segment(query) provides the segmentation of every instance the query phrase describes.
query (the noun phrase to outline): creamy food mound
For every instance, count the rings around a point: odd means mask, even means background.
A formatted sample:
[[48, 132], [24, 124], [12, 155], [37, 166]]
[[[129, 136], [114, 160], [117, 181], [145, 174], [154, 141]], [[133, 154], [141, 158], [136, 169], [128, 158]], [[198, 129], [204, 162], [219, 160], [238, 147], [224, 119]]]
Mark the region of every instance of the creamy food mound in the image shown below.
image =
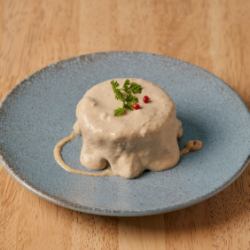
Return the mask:
[[[177, 140], [182, 134], [182, 127], [181, 122], [177, 119], [175, 105], [170, 96], [157, 85], [145, 80], [130, 78], [130, 82], [135, 82], [142, 87], [141, 93], [135, 95], [137, 100], [134, 104], [127, 109], [122, 111], [121, 115], [116, 116], [114, 111], [122, 103], [115, 98], [114, 91], [111, 85], [111, 80], [105, 81], [94, 86], [87, 91], [79, 102], [76, 108], [76, 121], [73, 128], [73, 132], [68, 136], [59, 141], [54, 150], [54, 155], [56, 160], [61, 167], [70, 172], [86, 175], [102, 176], [109, 175], [116, 175], [127, 178], [134, 178], [142, 174], [145, 170], [160, 171], [173, 167], [178, 163], [181, 154]], [[100, 170], [98, 171], [88, 171], [76, 169], [71, 167], [64, 162], [61, 155], [61, 150], [64, 144], [73, 139], [78, 134], [82, 135], [84, 142], [81, 149], [80, 160], [81, 164], [91, 170]], [[196, 141], [189, 151], [186, 148], [184, 153], [200, 149], [202, 145], [200, 141]], [[121, 85], [127, 80], [123, 78], [113, 79]]]

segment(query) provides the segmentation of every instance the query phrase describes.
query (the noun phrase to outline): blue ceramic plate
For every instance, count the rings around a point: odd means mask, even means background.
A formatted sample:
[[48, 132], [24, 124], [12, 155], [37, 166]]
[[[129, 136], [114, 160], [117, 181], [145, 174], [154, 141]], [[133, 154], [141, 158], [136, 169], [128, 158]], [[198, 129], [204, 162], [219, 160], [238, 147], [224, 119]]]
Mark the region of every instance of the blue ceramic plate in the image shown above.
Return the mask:
[[[227, 186], [240, 175], [249, 159], [250, 145], [250, 117], [249, 112], [238, 95], [229, 88], [222, 80], [200, 68], [168, 57], [144, 53], [112, 52], [85, 55], [54, 64], [36, 73], [22, 82], [7, 98], [0, 109], [0, 149], [8, 170], [16, 179], [30, 190], [48, 200], [65, 207], [84, 212], [112, 216], [140, 216], [167, 212], [186, 207], [206, 199], [220, 191]], [[131, 77], [142, 78], [159, 84], [170, 93], [177, 106], [177, 115], [182, 120], [185, 132], [181, 144], [190, 139], [201, 139], [204, 143], [203, 150], [189, 155], [181, 159], [177, 167], [163, 172], [147, 172], [137, 179], [127, 180], [120, 177], [88, 177], [71, 174], [66, 172], [57, 165], [53, 157], [53, 148], [58, 140], [69, 133], [75, 120], [75, 107], [84, 92], [97, 83], [110, 78]], [[66, 146], [63, 155], [71, 165], [80, 167], [79, 158], [81, 138], [77, 138], [73, 143]]]

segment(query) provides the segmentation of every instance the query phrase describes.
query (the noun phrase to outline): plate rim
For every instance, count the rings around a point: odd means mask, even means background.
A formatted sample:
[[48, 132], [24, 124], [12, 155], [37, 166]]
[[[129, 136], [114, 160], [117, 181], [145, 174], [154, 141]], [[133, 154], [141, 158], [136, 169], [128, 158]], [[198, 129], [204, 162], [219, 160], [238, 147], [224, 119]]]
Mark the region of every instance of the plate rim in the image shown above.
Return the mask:
[[[0, 162], [7, 171], [14, 179], [28, 190], [42, 198], [57, 205], [76, 211], [91, 214], [106, 216], [132, 217], [137, 216], [146, 216], [165, 213], [174, 211], [182, 209], [193, 205], [206, 200], [228, 187], [232, 183], [241, 175], [250, 162], [250, 152], [242, 164], [242, 165], [234, 175], [220, 186], [216, 189], [209, 193], [207, 193], [185, 203], [173, 206], [169, 206], [165, 208], [148, 210], [143, 211], [133, 210], [126, 210], [104, 209], [97, 208], [86, 206], [81, 205], [67, 201], [40, 190], [40, 189], [29, 183], [25, 178], [21, 178], [13, 169], [4, 158], [4, 152], [0, 152]], [[163, 55], [150, 52], [134, 51], [104, 51], [100, 52], [89, 53], [71, 57], [51, 63], [46, 66], [39, 69], [33, 72], [26, 77], [22, 80], [17, 83], [5, 96], [0, 105], [0, 110], [7, 99], [14, 91], [31, 78], [38, 74], [40, 74], [45, 71], [49, 68], [65, 63], [79, 59], [101, 55], [114, 54], [142, 54], [150, 56], [154, 56], [163, 58], [168, 58], [175, 61], [186, 64], [190, 66], [194, 67], [210, 75], [219, 80], [217, 84], [224, 87], [228, 91], [232, 93], [234, 98], [237, 98], [240, 102], [243, 109], [247, 112], [250, 118], [250, 113], [248, 108], [246, 104], [242, 98], [236, 90], [235, 90], [223, 80], [211, 72], [197, 65], [167, 55]]]

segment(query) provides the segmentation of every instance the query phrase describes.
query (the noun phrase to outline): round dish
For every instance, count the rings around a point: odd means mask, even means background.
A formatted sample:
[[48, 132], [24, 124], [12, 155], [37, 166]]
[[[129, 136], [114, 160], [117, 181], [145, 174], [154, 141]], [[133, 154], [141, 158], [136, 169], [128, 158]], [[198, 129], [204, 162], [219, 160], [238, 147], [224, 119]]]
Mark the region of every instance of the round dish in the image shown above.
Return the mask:
[[[113, 216], [140, 216], [167, 212], [186, 207], [208, 198], [223, 189], [239, 176], [249, 160], [250, 144], [250, 117], [249, 112], [237, 94], [219, 79], [210, 73], [193, 65], [172, 58], [146, 53], [110, 52], [86, 55], [63, 61], [46, 67], [25, 80], [13, 90], [3, 104], [0, 110], [0, 149], [7, 169], [19, 181], [30, 190], [48, 200], [68, 208], [89, 213]], [[182, 158], [177, 167], [161, 172], [146, 172], [140, 178], [129, 180], [114, 176], [110, 177], [94, 177], [74, 175], [66, 172], [57, 165], [53, 157], [53, 148], [57, 141], [69, 132], [75, 119], [75, 106], [85, 92], [96, 83], [110, 79], [124, 77], [141, 78], [158, 84], [170, 94], [177, 106], [177, 117], [183, 122], [184, 134], [179, 144], [183, 145], [188, 139], [198, 139], [204, 141], [204, 148], [200, 151]], [[66, 146], [63, 152], [66, 161], [73, 166], [81, 167], [79, 161], [81, 137]]]

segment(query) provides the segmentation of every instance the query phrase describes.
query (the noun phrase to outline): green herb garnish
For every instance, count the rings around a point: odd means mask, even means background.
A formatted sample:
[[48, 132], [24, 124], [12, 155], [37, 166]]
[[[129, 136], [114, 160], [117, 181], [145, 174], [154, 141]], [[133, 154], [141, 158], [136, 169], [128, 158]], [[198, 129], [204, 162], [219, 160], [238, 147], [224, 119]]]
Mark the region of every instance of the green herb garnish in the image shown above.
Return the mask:
[[114, 94], [116, 99], [122, 101], [123, 105], [123, 106], [118, 108], [114, 110], [114, 115], [117, 116], [121, 116], [125, 114], [126, 112], [126, 110], [133, 110], [132, 105], [136, 103], [138, 103], [138, 98], [133, 94], [138, 94], [142, 92], [142, 86], [134, 82], [131, 82], [128, 78], [124, 83], [122, 89], [117, 81], [112, 80], [111, 83]]
[[117, 116], [121, 116], [125, 114], [126, 113], [126, 109], [124, 107], [120, 107], [114, 110], [114, 115]]

